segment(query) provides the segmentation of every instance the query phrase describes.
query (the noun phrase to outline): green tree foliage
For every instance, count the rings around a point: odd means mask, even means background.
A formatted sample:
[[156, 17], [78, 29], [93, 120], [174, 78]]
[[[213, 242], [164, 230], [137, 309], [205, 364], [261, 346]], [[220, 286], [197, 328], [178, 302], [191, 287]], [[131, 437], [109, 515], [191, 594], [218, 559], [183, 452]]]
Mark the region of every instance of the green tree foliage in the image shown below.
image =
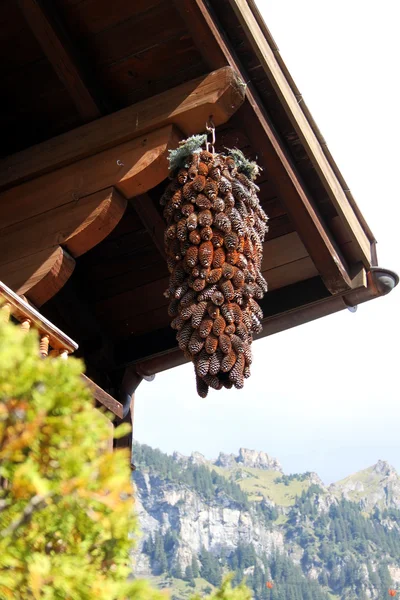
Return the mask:
[[200, 573], [202, 577], [212, 584], [216, 586], [220, 585], [222, 576], [221, 566], [216, 558], [213, 554], [202, 547], [199, 554], [199, 559], [201, 564]]
[[[175, 461], [172, 457], [146, 445], [135, 443], [133, 450], [135, 464], [138, 469], [137, 473], [144, 469], [146, 469], [155, 474], [163, 480], [191, 487], [206, 500], [210, 501], [214, 498], [221, 496], [226, 496], [240, 508], [246, 510], [251, 507], [246, 494], [241, 489], [239, 485], [218, 474], [215, 470], [210, 470], [206, 465], [197, 465], [187, 464]], [[134, 479], [139, 475], [134, 475]]]
[[[129, 580], [130, 570], [129, 551], [132, 544], [130, 536], [135, 529], [128, 453], [121, 450], [111, 453], [106, 450], [110, 431], [106, 418], [94, 406], [88, 390], [81, 379], [82, 364], [79, 360], [39, 359], [38, 340], [33, 332], [25, 334], [13, 324], [0, 324], [0, 598], [6, 600], [154, 600], [166, 598], [145, 582]], [[249, 600], [249, 593], [244, 586], [234, 589], [227, 580], [213, 596], [213, 600]], [[166, 569], [164, 541], [148, 540], [147, 551], [156, 554], [161, 570]]]
[[[344, 499], [331, 505], [328, 513], [319, 511], [316, 500], [322, 491], [316, 486], [311, 486], [308, 490], [303, 492], [291, 510], [289, 518], [288, 538], [300, 544], [304, 550], [302, 565], [305, 570], [313, 563], [320, 563], [325, 567], [329, 586], [337, 594], [343, 594], [345, 589], [348, 597], [359, 598], [365, 593], [365, 572], [359, 567], [362, 562], [367, 564], [371, 558], [380, 566], [374, 570], [369, 566], [368, 571], [370, 584], [383, 596], [393, 584], [387, 566], [388, 560], [397, 565], [400, 561], [400, 537], [396, 528], [387, 527], [384, 523], [385, 518], [396, 522], [397, 513], [396, 509], [381, 511], [377, 508], [370, 518], [363, 514], [357, 504]], [[326, 581], [323, 575], [324, 586]]]

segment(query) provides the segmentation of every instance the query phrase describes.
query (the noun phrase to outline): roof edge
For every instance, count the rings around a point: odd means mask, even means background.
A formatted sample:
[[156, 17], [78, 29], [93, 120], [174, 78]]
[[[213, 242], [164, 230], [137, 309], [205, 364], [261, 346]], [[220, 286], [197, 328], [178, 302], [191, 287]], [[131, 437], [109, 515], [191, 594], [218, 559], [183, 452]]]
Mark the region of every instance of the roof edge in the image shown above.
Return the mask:
[[355, 200], [328, 147], [327, 143], [306, 104], [303, 97], [293, 79], [281, 55], [278, 47], [261, 14], [254, 0], [247, 0], [248, 5], [276, 59], [293, 93], [297, 98], [300, 107], [320, 145], [324, 154], [326, 157], [346, 196], [365, 233], [372, 244], [376, 244], [376, 239], [371, 230]]

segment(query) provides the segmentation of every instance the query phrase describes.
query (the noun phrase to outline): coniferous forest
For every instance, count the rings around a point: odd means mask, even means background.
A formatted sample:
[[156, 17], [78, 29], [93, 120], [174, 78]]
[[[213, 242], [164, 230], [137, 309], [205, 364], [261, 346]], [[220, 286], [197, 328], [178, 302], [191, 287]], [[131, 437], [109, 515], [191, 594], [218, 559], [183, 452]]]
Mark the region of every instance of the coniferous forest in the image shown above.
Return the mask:
[[[168, 581], [175, 598], [186, 597], [180, 586], [176, 592], [173, 587], [180, 581], [185, 583], [187, 590], [208, 591], [217, 586], [228, 572], [234, 573], [234, 583], [245, 579], [257, 600], [362, 600], [387, 597], [388, 589], [396, 586], [397, 567], [400, 563], [400, 512], [395, 499], [391, 502], [378, 502], [366, 511], [365, 502], [355, 501], [316, 482], [310, 473], [289, 475], [235, 463], [227, 468], [221, 468], [216, 461], [199, 461], [184, 457], [173, 457], [144, 445], [135, 444], [134, 459], [137, 469], [134, 475], [139, 501], [159, 526], [149, 532], [143, 526], [143, 543], [139, 550], [150, 574], [164, 583]], [[239, 519], [237, 530], [230, 534], [224, 520], [230, 521], [231, 515]], [[206, 520], [195, 529], [196, 511]], [[175, 504], [168, 500], [170, 494], [180, 498]], [[188, 522], [193, 531], [187, 534]], [[370, 478], [375, 476], [373, 469]]]

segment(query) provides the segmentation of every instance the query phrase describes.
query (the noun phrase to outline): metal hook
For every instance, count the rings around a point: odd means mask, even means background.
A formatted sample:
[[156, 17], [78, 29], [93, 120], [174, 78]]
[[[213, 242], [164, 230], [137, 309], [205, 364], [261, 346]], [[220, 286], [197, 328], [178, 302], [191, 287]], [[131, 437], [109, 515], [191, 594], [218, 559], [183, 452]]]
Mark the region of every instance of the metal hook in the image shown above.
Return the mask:
[[215, 126], [213, 122], [211, 116], [209, 120], [206, 124], [206, 131], [209, 133], [206, 135], [211, 134], [211, 141], [210, 143], [207, 139], [206, 144], [206, 150], [209, 151], [210, 145], [211, 143], [211, 150], [214, 155], [215, 153], [215, 147], [214, 147], [216, 139], [215, 132]]

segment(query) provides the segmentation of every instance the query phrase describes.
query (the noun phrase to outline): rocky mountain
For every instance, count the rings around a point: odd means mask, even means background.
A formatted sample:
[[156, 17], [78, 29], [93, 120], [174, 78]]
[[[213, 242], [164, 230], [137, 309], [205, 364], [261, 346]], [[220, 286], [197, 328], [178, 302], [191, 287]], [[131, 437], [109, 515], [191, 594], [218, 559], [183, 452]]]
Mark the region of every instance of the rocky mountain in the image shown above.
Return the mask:
[[[162, 587], [171, 587], [175, 598], [184, 598], [194, 591], [208, 591], [218, 584], [224, 573], [233, 571], [237, 582], [245, 576], [257, 600], [326, 600], [330, 599], [361, 600], [385, 597], [388, 587], [400, 585], [400, 479], [395, 470], [382, 461], [327, 488], [315, 473], [285, 475], [278, 461], [264, 453], [242, 448], [237, 456], [221, 453], [215, 461], [209, 461], [197, 451], [188, 457], [175, 453], [172, 457], [143, 445], [135, 444], [133, 453], [135, 465], [136, 503], [142, 535], [133, 557], [135, 576], [151, 576]], [[273, 581], [273, 589], [266, 588], [267, 581]]]
[[395, 469], [385, 461], [379, 460], [375, 465], [350, 476], [330, 486], [330, 492], [335, 495], [357, 503], [365, 510], [369, 512], [376, 507], [383, 509], [400, 509], [400, 479]]

